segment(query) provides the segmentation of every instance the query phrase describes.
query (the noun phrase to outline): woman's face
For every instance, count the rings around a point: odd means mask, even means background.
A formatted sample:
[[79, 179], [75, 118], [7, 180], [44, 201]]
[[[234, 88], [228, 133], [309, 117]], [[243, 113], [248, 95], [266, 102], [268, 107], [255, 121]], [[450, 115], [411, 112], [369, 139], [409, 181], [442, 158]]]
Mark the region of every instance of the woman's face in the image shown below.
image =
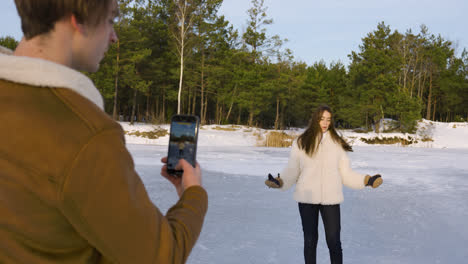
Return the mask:
[[322, 115], [320, 119], [319, 124], [321, 128], [322, 132], [323, 133], [327, 131], [330, 125], [331, 121], [331, 113], [327, 111], [323, 111]]

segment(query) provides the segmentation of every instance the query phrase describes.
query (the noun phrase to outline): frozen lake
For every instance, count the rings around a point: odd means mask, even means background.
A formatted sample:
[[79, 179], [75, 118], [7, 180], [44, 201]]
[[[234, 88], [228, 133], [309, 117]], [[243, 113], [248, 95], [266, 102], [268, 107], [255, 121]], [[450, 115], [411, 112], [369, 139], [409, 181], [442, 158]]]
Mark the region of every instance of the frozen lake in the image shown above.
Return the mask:
[[[344, 188], [345, 201], [341, 206], [343, 255], [345, 263], [406, 263], [410, 264], [425, 263], [468, 263], [468, 149], [445, 149], [411, 148], [381, 146], [364, 147], [354, 147], [355, 152], [349, 154], [354, 170], [369, 174], [381, 173], [385, 183], [377, 189], [352, 190]], [[292, 198], [293, 189], [284, 192], [267, 188], [263, 183], [268, 173], [276, 174], [285, 166], [289, 155], [289, 149], [246, 147], [209, 147], [199, 146], [197, 157], [203, 172], [203, 183], [209, 194], [209, 208], [201, 235], [188, 261], [189, 264], [227, 264], [250, 263], [254, 264], [273, 263], [283, 264], [292, 263], [303, 263], [303, 239], [297, 203]], [[167, 154], [167, 146], [145, 145], [127, 145], [135, 160], [137, 169], [145, 184], [154, 203], [164, 212], [176, 202], [177, 196], [173, 187], [159, 175], [161, 164], [159, 159]], [[317, 256], [318, 263], [329, 263], [329, 257], [321, 224]]]

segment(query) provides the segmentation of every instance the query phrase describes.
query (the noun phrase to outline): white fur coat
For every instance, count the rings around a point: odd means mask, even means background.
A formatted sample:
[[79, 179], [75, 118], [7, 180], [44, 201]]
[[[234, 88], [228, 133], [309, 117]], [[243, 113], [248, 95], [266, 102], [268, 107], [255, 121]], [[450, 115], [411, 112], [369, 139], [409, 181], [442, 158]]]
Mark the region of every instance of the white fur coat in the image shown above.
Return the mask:
[[36, 58], [23, 57], [19, 56], [14, 56], [12, 51], [0, 46], [0, 79], [18, 83], [25, 84], [37, 87], [58, 88], [62, 88], [71, 89], [94, 103], [102, 109], [103, 109], [103, 100], [101, 95], [92, 82], [88, 77], [81, 73], [68, 67], [45, 60]]
[[339, 204], [344, 200], [343, 196], [342, 185], [355, 189], [360, 189], [364, 188], [364, 179], [365, 175], [354, 172], [350, 167], [349, 160], [346, 153], [340, 144], [334, 142], [329, 133], [324, 133], [323, 138], [316, 152], [312, 157], [308, 155], [298, 147], [297, 140], [293, 142], [289, 160], [287, 166], [281, 174], [284, 184], [282, 188], [285, 190], [296, 184], [294, 195], [295, 200], [302, 203], [330, 205]]

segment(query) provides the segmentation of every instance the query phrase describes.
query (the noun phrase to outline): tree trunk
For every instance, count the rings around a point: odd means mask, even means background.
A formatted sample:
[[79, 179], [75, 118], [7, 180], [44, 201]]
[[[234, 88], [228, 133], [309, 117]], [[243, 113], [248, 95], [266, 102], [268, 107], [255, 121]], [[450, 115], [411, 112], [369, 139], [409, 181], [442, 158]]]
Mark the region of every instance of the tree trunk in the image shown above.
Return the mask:
[[432, 92], [432, 72], [429, 77], [429, 93], [427, 102], [426, 119], [429, 120], [430, 120], [431, 114], [431, 108]]
[[118, 119], [117, 114], [117, 110], [118, 92], [118, 84], [119, 68], [120, 42], [121, 41], [117, 40], [117, 51], [116, 66], [115, 81], [115, 86], [114, 84], [115, 90], [114, 98], [113, 113], [113, 119], [116, 120]]
[[413, 69], [412, 76], [411, 84], [410, 97], [412, 98], [414, 88], [415, 84], [416, 70], [418, 62], [418, 54], [416, 54], [416, 57]]
[[203, 114], [205, 118], [205, 123], [206, 121], [206, 117], [208, 102], [208, 96], [205, 96], [204, 111], [203, 109], [204, 113], [203, 111], [204, 114]]
[[218, 124], [219, 124], [219, 114], [220, 116], [219, 109], [219, 98], [217, 98], [216, 101], [216, 108], [215, 119], [215, 123]]
[[436, 108], [437, 98], [436, 96], [434, 99], [434, 104], [433, 111], [432, 120], [435, 121]]
[[227, 114], [225, 120], [228, 121], [229, 121], [230, 116], [233, 106], [234, 99], [232, 98], [230, 106]]
[[284, 102], [283, 103], [281, 107], [280, 120], [280, 130], [284, 130], [285, 128], [284, 123], [285, 107], [286, 109]]
[[[181, 62], [180, 69], [180, 78], [179, 82], [178, 99], [178, 103], [177, 114], [180, 114], [181, 106], [181, 94], [182, 88], [183, 70], [184, 66], [183, 65], [184, 61], [183, 56], [182, 54], [181, 57], [180, 64]], [[183, 49], [182, 52], [183, 54]]]
[[180, 114], [184, 113], [185, 109], [184, 111], [185, 107], [185, 103], [186, 103], [183, 97], [181, 97], [180, 106]]
[[368, 123], [369, 115], [367, 109], [366, 111], [366, 120], [365, 125], [366, 129], [369, 129]]
[[154, 105], [154, 111], [155, 111], [153, 115], [154, 118], [156, 118], [156, 120], [159, 124], [160, 122], [160, 105], [159, 98], [157, 96], [153, 99], [155, 100]]
[[196, 106], [196, 89], [193, 89], [193, 94], [192, 107], [191, 114], [193, 115], [195, 114]]
[[231, 97], [231, 102], [226, 118], [227, 122], [228, 121], [233, 107], [235, 94], [236, 92], [237, 86], [237, 82], [234, 87], [233, 93]]
[[219, 117], [218, 124], [222, 125], [220, 124], [223, 124], [223, 118], [222, 120], [223, 116], [223, 112], [224, 112], [223, 106], [225, 105], [221, 104], [219, 106], [219, 114], [218, 119]]
[[149, 108], [150, 104], [150, 97], [149, 95], [145, 96], [147, 97], [146, 108], [146, 114], [145, 121], [148, 122], [149, 120], [149, 118], [150, 114], [149, 116], [150, 106]]
[[422, 99], [423, 97], [423, 95], [425, 87], [425, 83], [427, 79], [427, 73], [428, 72], [424, 71], [422, 83], [419, 97]]
[[206, 117], [204, 111], [204, 90], [205, 86], [204, 81], [204, 64], [205, 56], [202, 50], [201, 72], [201, 87], [200, 110], [200, 114], [201, 124], [205, 124], [206, 122]]
[[403, 90], [407, 91], [406, 90], [407, 78], [409, 65], [409, 64], [405, 66], [408, 67], [404, 70], [403, 85]]
[[[421, 70], [423, 74], [422, 83], [421, 81], [421, 77], [420, 75], [419, 78], [419, 83], [418, 96], [421, 100], [423, 96], [423, 93], [424, 89], [426, 78], [427, 80], [427, 70], [421, 66]], [[423, 64], [422, 62], [421, 65]], [[419, 74], [421, 75], [421, 73]]]
[[254, 116], [252, 108], [249, 113], [248, 124], [248, 126], [253, 126], [253, 120]]
[[185, 111], [181, 111], [186, 113], [188, 114], [191, 114], [192, 100], [192, 88], [190, 87], [188, 87], [187, 92], [187, 110]]
[[[403, 79], [402, 81], [401, 74], [399, 76], [399, 87], [403, 86], [403, 89], [407, 88], [406, 87], [406, 81], [409, 65], [410, 61], [408, 60], [407, 59], [407, 44], [404, 38], [403, 41], [402, 45], [403, 53], [403, 62], [405, 66], [403, 70]], [[403, 85], [400, 84], [403, 82]]]
[[162, 97], [162, 109], [161, 113], [162, 121], [165, 122], [166, 120], [166, 111], [165, 107], [166, 103], [165, 96], [165, 89], [163, 86]]
[[185, 39], [185, 14], [181, 16], [181, 21], [180, 26], [181, 24], [180, 37], [180, 42], [181, 40], [180, 49], [180, 71], [178, 97], [178, 103], [177, 114], [180, 114], [181, 110], [181, 96], [183, 80], [184, 63], [184, 59]]
[[131, 118], [130, 124], [132, 124], [133, 126], [135, 114], [136, 108], [137, 91], [135, 88], [134, 90], [133, 99], [133, 103], [131, 115], [130, 120]]
[[274, 129], [277, 130], [279, 126], [279, 111], [280, 103], [279, 96], [277, 96], [276, 112], [275, 122], [274, 125]]
[[136, 118], [137, 116], [136, 120], [141, 122], [141, 116], [140, 105], [141, 104], [137, 103], [136, 112], [137, 110]]

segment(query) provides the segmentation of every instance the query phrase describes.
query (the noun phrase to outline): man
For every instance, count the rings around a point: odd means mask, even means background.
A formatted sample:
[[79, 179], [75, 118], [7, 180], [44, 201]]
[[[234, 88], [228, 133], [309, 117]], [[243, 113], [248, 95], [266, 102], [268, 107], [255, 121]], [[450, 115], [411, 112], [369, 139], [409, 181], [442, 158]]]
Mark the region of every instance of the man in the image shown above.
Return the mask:
[[177, 166], [185, 171], [181, 180], [168, 175], [165, 165], [160, 172], [176, 187], [180, 199], [164, 216], [150, 200], [141, 180], [135, 171], [133, 161], [125, 146], [123, 130], [103, 110], [102, 97], [89, 79], [78, 71], [96, 71], [109, 45], [117, 40], [113, 27], [113, 21], [119, 11], [115, 0], [14, 0], [21, 19], [24, 36], [13, 55], [0, 54], [0, 263], [184, 263], [199, 236], [207, 208], [207, 193], [201, 186], [200, 166], [194, 168], [183, 159]]

